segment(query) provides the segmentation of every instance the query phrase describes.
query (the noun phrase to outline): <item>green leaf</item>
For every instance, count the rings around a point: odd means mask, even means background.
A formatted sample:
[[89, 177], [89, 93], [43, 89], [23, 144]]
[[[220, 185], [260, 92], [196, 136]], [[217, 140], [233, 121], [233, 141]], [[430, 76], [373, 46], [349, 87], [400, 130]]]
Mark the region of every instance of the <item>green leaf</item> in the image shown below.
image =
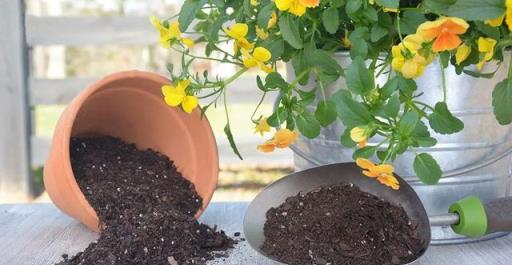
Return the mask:
[[266, 29], [268, 25], [268, 21], [269, 21], [272, 15], [274, 8], [274, 4], [271, 2], [263, 7], [258, 13], [257, 18], [257, 23], [259, 27]]
[[384, 37], [389, 33], [388, 29], [387, 29], [383, 27], [378, 24], [374, 24], [372, 28], [371, 29], [370, 39], [372, 42], [376, 42], [383, 38]]
[[270, 126], [274, 127], [278, 127], [281, 124], [285, 122], [288, 117], [288, 111], [283, 107], [279, 107], [278, 110], [268, 117], [267, 122]]
[[436, 11], [443, 11], [449, 7], [457, 1], [458, 0], [424, 0], [423, 3], [424, 7], [427, 9], [433, 10]]
[[399, 6], [399, 0], [376, 0], [377, 4], [387, 8], [398, 8]]
[[431, 137], [420, 137], [416, 138], [418, 145], [418, 146], [423, 147], [431, 147], [436, 145], [437, 144], [437, 140], [435, 138]]
[[403, 16], [400, 20], [400, 25], [401, 33], [404, 34], [411, 34], [415, 33], [419, 25], [426, 21], [425, 14], [418, 10], [407, 10], [403, 12]]
[[494, 113], [499, 124], [504, 125], [510, 124], [512, 121], [512, 80], [506, 79], [496, 85], [492, 94], [493, 98], [492, 103], [494, 109]]
[[373, 156], [375, 153], [377, 149], [375, 146], [365, 146], [365, 147], [357, 149], [353, 154], [353, 159], [355, 160], [358, 158], [365, 158], [367, 159]]
[[303, 42], [300, 33], [299, 24], [299, 20], [295, 18], [288, 14], [285, 14], [280, 17], [279, 22], [279, 27], [283, 36], [284, 40], [290, 44], [293, 48], [298, 49], [302, 49], [303, 47]]
[[372, 119], [371, 113], [369, 111], [363, 104], [353, 100], [350, 92], [346, 90], [340, 90], [334, 94], [331, 99], [336, 105], [336, 109], [338, 116], [346, 127], [351, 128], [361, 125], [369, 124]]
[[332, 34], [336, 33], [340, 24], [341, 20], [339, 19], [338, 10], [337, 8], [333, 7], [328, 7], [322, 14], [322, 22], [327, 32], [331, 33]]
[[318, 104], [315, 112], [315, 116], [321, 126], [325, 127], [329, 125], [335, 121], [337, 117], [336, 107], [335, 103], [329, 100], [325, 101], [321, 100]]
[[334, 54], [323, 50], [315, 50], [310, 54], [308, 65], [315, 67], [317, 75], [318, 75], [317, 80], [322, 82], [323, 86], [327, 86], [334, 82], [343, 74], [343, 70], [335, 59]]
[[398, 128], [401, 135], [404, 136], [408, 136], [412, 133], [415, 128], [418, 121], [419, 121], [419, 117], [417, 113], [413, 111], [412, 111], [405, 113], [400, 120], [398, 124]]
[[399, 81], [397, 76], [395, 76], [387, 82], [385, 84], [380, 90], [380, 96], [384, 99], [386, 99], [390, 97], [394, 92], [398, 90], [399, 86]]
[[392, 118], [397, 116], [399, 112], [400, 108], [400, 103], [399, 94], [397, 93], [389, 99], [387, 103], [384, 107], [384, 114], [388, 117]]
[[[299, 51], [293, 58], [292, 56], [291, 62], [294, 69], [295, 76], [297, 76], [308, 69], [309, 65], [305, 55], [303, 51]], [[299, 84], [303, 85], [307, 84], [309, 79], [309, 75], [305, 74], [304, 77], [299, 80]]]
[[288, 84], [282, 77], [278, 72], [272, 72], [268, 74], [265, 79], [265, 87], [268, 89], [274, 89], [279, 88], [277, 89], [287, 90], [288, 88]]
[[348, 127], [340, 137], [340, 141], [341, 145], [342, 145], [348, 148], [352, 148], [356, 146], [358, 144], [352, 140], [350, 134], [350, 130]]
[[278, 60], [279, 57], [283, 54], [284, 50], [284, 42], [282, 38], [273, 36], [268, 38], [261, 43], [261, 46], [264, 47], [270, 51], [272, 55], [271, 60], [274, 61]]
[[186, 31], [188, 27], [194, 19], [196, 14], [204, 4], [207, 0], [186, 0], [183, 4], [180, 11], [178, 20], [180, 28], [182, 32]]
[[318, 121], [316, 119], [314, 115], [306, 111], [297, 116], [295, 120], [297, 127], [301, 134], [308, 138], [313, 138], [317, 137], [320, 133], [320, 125]]
[[364, 27], [359, 27], [352, 31], [349, 35], [349, 40], [351, 44], [350, 54], [353, 59], [359, 56], [365, 59], [368, 53], [368, 44], [366, 41], [369, 37], [369, 32], [368, 28]]
[[460, 131], [465, 127], [462, 121], [454, 116], [452, 114], [448, 109], [446, 103], [442, 102], [438, 102], [434, 108], [434, 112], [428, 116], [429, 123], [431, 128], [436, 132], [442, 134], [452, 134]]
[[242, 160], [243, 160], [243, 158], [240, 153], [237, 147], [232, 134], [229, 124], [226, 124], [225, 128], [224, 126], [224, 131], [228, 139], [230, 145], [234, 153]]
[[495, 18], [504, 14], [506, 10], [504, 0], [458, 0], [446, 10], [445, 10], [444, 14], [448, 16], [460, 17], [460, 18], [471, 21], [478, 20], [482, 21]]
[[366, 95], [367, 93], [375, 88], [374, 78], [371, 72], [367, 69], [364, 61], [361, 57], [357, 57], [352, 61], [351, 65], [347, 68], [345, 77], [347, 86], [353, 93], [360, 95]]
[[488, 79], [493, 78], [496, 72], [496, 71], [488, 73], [485, 73], [473, 71], [464, 69], [463, 71], [464, 73], [473, 77], [480, 78], [486, 78]]
[[345, 8], [347, 13], [348, 14], [352, 14], [356, 12], [362, 7], [362, 2], [364, 1], [358, 0], [348, 0]]
[[425, 153], [421, 153], [416, 156], [413, 163], [413, 167], [416, 174], [424, 184], [433, 185], [438, 183], [440, 178], [441, 178], [442, 172], [436, 160], [429, 154]]

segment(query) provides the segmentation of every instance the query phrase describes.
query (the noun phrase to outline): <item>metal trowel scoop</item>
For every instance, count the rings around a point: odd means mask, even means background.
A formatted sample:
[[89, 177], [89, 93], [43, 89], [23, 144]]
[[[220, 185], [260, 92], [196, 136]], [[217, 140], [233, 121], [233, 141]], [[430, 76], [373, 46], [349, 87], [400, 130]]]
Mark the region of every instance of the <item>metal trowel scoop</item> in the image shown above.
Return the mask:
[[362, 191], [370, 193], [394, 204], [403, 207], [410, 219], [415, 221], [418, 225], [418, 231], [424, 245], [422, 255], [430, 244], [431, 236], [430, 226], [451, 226], [454, 232], [463, 235], [474, 237], [479, 237], [492, 232], [505, 232], [512, 231], [512, 198], [503, 198], [484, 203], [478, 198], [471, 196], [454, 203], [449, 209], [449, 213], [429, 218], [418, 196], [408, 183], [398, 176], [396, 176], [400, 184], [400, 190], [394, 190], [379, 183], [375, 180], [362, 175], [361, 170], [355, 163], [339, 163], [309, 169], [286, 176], [266, 187], [251, 203], [246, 212], [244, 222], [244, 231], [246, 239], [253, 248], [264, 256], [279, 262], [275, 257], [269, 256], [261, 250], [264, 240], [263, 228], [266, 221], [266, 212], [271, 208], [280, 206], [288, 197], [296, 195], [300, 192], [309, 192], [319, 187], [343, 183], [351, 183], [359, 187]]

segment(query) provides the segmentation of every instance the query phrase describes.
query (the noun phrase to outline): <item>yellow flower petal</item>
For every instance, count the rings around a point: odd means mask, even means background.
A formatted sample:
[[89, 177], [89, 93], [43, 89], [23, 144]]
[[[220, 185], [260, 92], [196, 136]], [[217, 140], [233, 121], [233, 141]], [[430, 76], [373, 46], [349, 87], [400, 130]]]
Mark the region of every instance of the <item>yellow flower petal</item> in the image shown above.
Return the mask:
[[250, 4], [253, 6], [258, 6], [259, 5], [259, 1], [257, 0], [250, 0]]
[[352, 140], [353, 141], [357, 143], [368, 140], [367, 139], [366, 131], [364, 128], [358, 127], [354, 127], [350, 132], [350, 136]]
[[506, 19], [505, 21], [508, 27], [509, 31], [512, 31], [512, 0], [506, 0], [505, 4], [506, 6]]
[[298, 132], [289, 130], [290, 129], [280, 129], [280, 130], [276, 132], [273, 139], [274, 139], [276, 147], [281, 148], [285, 148], [292, 144], [297, 138], [298, 136]]
[[400, 186], [398, 181], [394, 176], [390, 175], [381, 175], [383, 176], [379, 176], [377, 179], [380, 183], [389, 187], [390, 187], [395, 190], [398, 190]]
[[188, 38], [182, 38], [182, 40], [183, 44], [190, 48], [192, 48], [194, 45], [194, 41], [192, 39]]
[[300, 5], [301, 5], [308, 8], [313, 8], [318, 6], [320, 2], [320, 0], [299, 0]]
[[471, 47], [465, 44], [462, 44], [457, 48], [455, 56], [456, 60], [456, 64], [458, 65], [468, 58], [467, 57], [471, 54]]
[[492, 19], [490, 19], [485, 21], [485, 24], [487, 24], [493, 27], [497, 27], [501, 25], [502, 24], [505, 17], [505, 15], [502, 15], [496, 18]]
[[383, 10], [384, 12], [393, 13], [398, 13], [399, 11], [399, 9], [397, 8], [384, 8]]
[[273, 12], [270, 19], [269, 20], [267, 24], [267, 29], [271, 29], [272, 28], [276, 25], [277, 21], [277, 16], [276, 12]]
[[295, 0], [275, 0], [276, 7], [281, 11], [285, 11], [289, 9], [290, 8], [292, 4]]
[[198, 105], [198, 103], [199, 101], [197, 97], [193, 96], [185, 96], [182, 102], [182, 108], [185, 112], [190, 114]]
[[184, 79], [184, 80], [179, 81], [177, 86], [176, 89], [184, 92], [188, 86], [189, 86], [190, 82], [188, 79]]
[[356, 160], [356, 164], [363, 169], [367, 169], [367, 170], [375, 166], [375, 164], [371, 161], [367, 159], [361, 158], [357, 158]]
[[289, 12], [297, 16], [303, 16], [306, 11], [306, 7], [299, 3], [298, 0], [295, 0], [292, 4], [288, 10], [288, 12]]
[[408, 79], [414, 78], [417, 77], [418, 71], [418, 64], [410, 60], [406, 60], [408, 61], [405, 61], [401, 69], [401, 72], [404, 77]]
[[233, 25], [228, 29], [226, 30], [225, 28], [224, 32], [225, 31], [227, 35], [236, 40], [243, 38], [247, 35], [248, 31], [248, 25], [244, 23], [237, 23]]
[[272, 56], [270, 52], [266, 48], [262, 47], [256, 47], [253, 52], [253, 58], [260, 62], [266, 62], [270, 60]]
[[275, 150], [275, 146], [274, 144], [270, 142], [266, 142], [266, 143], [259, 145], [257, 147], [258, 150], [265, 153], [273, 152]]
[[260, 119], [258, 123], [255, 127], [255, 129], [254, 127], [255, 133], [259, 133], [260, 135], [264, 135], [264, 133], [269, 132], [270, 132], [270, 126], [267, 121], [267, 119], [268, 118], [264, 117]]
[[269, 35], [268, 32], [267, 32], [259, 27], [260, 26], [256, 26], [256, 35], [262, 40], [263, 40], [267, 39]]
[[381, 174], [391, 174], [394, 172], [394, 168], [392, 165], [386, 164], [381, 164], [370, 168], [370, 171]]
[[245, 58], [243, 61], [244, 66], [247, 68], [251, 68], [257, 65], [258, 63], [258, 61], [252, 57], [248, 57], [250, 58]]
[[174, 107], [179, 106], [183, 101], [185, 97], [185, 95], [184, 93], [180, 93], [175, 90], [172, 90], [174, 91], [170, 93], [164, 97], [164, 99], [167, 105]]

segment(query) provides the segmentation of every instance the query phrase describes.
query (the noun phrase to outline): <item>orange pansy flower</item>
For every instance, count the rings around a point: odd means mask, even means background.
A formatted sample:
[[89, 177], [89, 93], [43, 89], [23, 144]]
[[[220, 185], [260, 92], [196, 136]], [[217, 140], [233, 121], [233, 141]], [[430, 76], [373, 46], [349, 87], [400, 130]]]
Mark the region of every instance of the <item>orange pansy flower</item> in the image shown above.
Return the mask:
[[468, 23], [462, 19], [455, 17], [442, 17], [434, 21], [425, 22], [419, 26], [417, 30], [417, 34], [429, 41], [434, 41], [431, 49], [435, 52], [438, 52], [450, 50], [457, 48], [462, 42], [459, 36], [460, 35], [465, 33], [469, 27]]

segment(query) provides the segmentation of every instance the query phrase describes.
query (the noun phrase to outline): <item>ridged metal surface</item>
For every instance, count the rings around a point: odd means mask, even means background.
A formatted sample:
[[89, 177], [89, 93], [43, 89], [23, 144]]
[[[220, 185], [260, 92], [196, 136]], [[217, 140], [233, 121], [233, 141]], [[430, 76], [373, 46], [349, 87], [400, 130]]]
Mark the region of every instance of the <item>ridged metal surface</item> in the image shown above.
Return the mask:
[[[451, 135], [442, 135], [431, 132], [438, 142], [435, 147], [411, 150], [400, 156], [394, 163], [397, 174], [403, 177], [411, 184], [418, 194], [430, 216], [446, 213], [451, 204], [469, 195], [475, 195], [485, 200], [509, 195], [511, 182], [511, 156], [508, 152], [512, 147], [512, 131], [510, 126], [501, 126], [496, 122], [492, 109], [492, 91], [496, 83], [507, 77], [508, 61], [500, 67], [493, 79], [474, 78], [467, 75], [457, 75], [451, 66], [445, 70], [447, 83], [447, 103], [451, 111], [465, 123], [465, 129], [461, 132]], [[340, 145], [339, 138], [345, 129], [340, 121], [327, 128], [323, 128], [320, 136], [313, 140], [302, 137], [292, 147], [295, 153], [294, 160], [296, 170], [301, 170], [319, 165], [352, 161], [353, 150]], [[437, 159], [444, 173], [438, 185], [432, 186], [422, 184], [414, 174], [412, 166], [415, 152], [428, 152]], [[417, 79], [418, 91], [423, 93], [419, 100], [433, 105], [442, 99], [441, 69], [437, 61], [428, 66], [423, 76]], [[440, 244], [476, 241], [453, 233], [449, 227], [432, 227], [432, 244]], [[327, 97], [346, 87], [344, 79], [340, 79], [326, 91]], [[347, 54], [337, 54], [337, 60], [345, 67], [351, 63]], [[482, 72], [490, 72], [495, 70], [497, 65], [488, 63]], [[484, 239], [492, 238], [503, 234], [493, 234]], [[293, 74], [288, 74], [289, 81], [294, 79]], [[386, 80], [378, 79], [377, 83], [381, 84]], [[288, 65], [288, 73], [294, 72]]]

